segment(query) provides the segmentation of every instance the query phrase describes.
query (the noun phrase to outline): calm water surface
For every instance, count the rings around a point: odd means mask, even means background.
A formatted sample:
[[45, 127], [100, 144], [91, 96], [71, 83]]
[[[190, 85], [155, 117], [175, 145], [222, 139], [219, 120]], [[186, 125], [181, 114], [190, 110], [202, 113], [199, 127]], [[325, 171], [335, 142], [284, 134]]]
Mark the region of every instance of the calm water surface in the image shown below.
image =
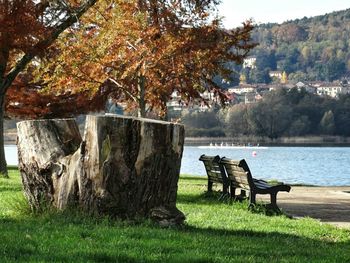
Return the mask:
[[[233, 159], [246, 159], [254, 177], [262, 179], [276, 179], [283, 182], [295, 184], [295, 183], [326, 186], [350, 186], [350, 147], [270, 147], [267, 149], [203, 149], [196, 147], [185, 146], [182, 160], [181, 171], [182, 174], [205, 175], [205, 170], [203, 164], [198, 160], [201, 154], [226, 156]], [[17, 165], [18, 163], [16, 146], [5, 146], [7, 163], [10, 165]], [[255, 157], [251, 152], [256, 151]]]
[[[183, 155], [181, 169], [181, 174], [205, 175], [205, 171], [203, 163], [198, 160], [201, 154], [214, 155], [218, 155], [234, 159], [246, 159], [249, 166], [254, 177], [261, 179], [276, 179], [285, 183], [298, 184], [296, 183], [325, 186], [350, 186], [350, 147], [270, 147], [267, 149], [205, 149], [194, 147], [186, 146]], [[251, 152], [256, 151], [255, 157]]]
[[5, 152], [6, 160], [8, 165], [18, 165], [17, 148], [15, 145], [5, 145]]

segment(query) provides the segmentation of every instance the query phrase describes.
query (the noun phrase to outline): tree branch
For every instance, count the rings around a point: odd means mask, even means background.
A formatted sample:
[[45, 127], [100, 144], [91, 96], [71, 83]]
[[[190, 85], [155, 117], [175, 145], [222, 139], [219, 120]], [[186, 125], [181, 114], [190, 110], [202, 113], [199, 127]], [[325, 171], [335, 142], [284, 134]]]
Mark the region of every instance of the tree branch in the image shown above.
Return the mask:
[[21, 71], [24, 70], [27, 65], [37, 54], [36, 50], [46, 48], [50, 46], [58, 37], [63, 31], [71, 26], [78, 21], [81, 16], [91, 7], [99, 0], [88, 0], [78, 8], [76, 12], [72, 14], [52, 31], [47, 38], [39, 42], [33, 47], [31, 51], [27, 52], [20, 60], [13, 69], [9, 72], [5, 78], [1, 92], [3, 96], [14, 80]]
[[136, 96], [134, 95], [125, 88], [118, 82], [114, 79], [110, 77], [107, 79], [109, 80], [124, 92], [128, 96], [136, 102], [138, 103], [140, 99]]

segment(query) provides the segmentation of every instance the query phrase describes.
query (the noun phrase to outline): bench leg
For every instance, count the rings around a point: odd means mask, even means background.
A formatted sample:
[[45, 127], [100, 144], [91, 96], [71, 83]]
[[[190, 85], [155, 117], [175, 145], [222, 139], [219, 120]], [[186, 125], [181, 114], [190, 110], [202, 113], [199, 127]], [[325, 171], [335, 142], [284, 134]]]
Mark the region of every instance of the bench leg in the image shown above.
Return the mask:
[[281, 214], [282, 213], [280, 209], [277, 205], [277, 192], [275, 193], [270, 194], [271, 201], [270, 208], [273, 212], [277, 214]]
[[256, 193], [255, 193], [251, 190], [250, 189], [249, 200], [249, 208], [251, 208], [255, 206], [256, 202]]
[[212, 182], [208, 180], [208, 192], [212, 192], [213, 182]]
[[271, 207], [274, 209], [278, 209], [277, 202], [277, 192], [275, 193], [271, 193], [270, 195]]
[[230, 197], [231, 199], [235, 199], [235, 195], [236, 189], [234, 185], [230, 184]]
[[224, 182], [223, 185], [222, 196], [221, 194], [220, 200], [226, 200], [224, 199], [228, 198], [229, 194], [228, 187], [229, 189], [229, 185], [228, 184]]

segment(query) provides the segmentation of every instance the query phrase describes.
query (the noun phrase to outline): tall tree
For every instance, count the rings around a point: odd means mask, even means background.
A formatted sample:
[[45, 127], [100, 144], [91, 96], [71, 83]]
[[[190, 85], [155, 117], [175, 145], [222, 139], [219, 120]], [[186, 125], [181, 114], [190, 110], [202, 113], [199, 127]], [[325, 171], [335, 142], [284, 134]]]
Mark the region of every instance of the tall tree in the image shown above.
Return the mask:
[[334, 114], [333, 113], [330, 109], [329, 111], [325, 112], [320, 122], [320, 130], [321, 134], [332, 135], [334, 134], [335, 128]]
[[279, 137], [285, 133], [288, 129], [290, 125], [292, 117], [292, 108], [290, 104], [285, 98], [286, 90], [279, 90], [277, 91], [273, 91], [265, 96], [263, 100], [250, 109], [249, 116], [252, 125], [252, 129], [256, 134], [269, 137], [271, 139], [275, 139]]
[[284, 71], [283, 71], [281, 79], [281, 83], [284, 84], [288, 83], [288, 76], [286, 72]]
[[213, 80], [214, 76], [220, 75], [224, 78], [228, 78], [232, 72], [227, 66], [227, 62], [233, 62], [240, 63], [254, 45], [251, 41], [250, 34], [253, 27], [249, 22], [244, 23], [242, 27], [232, 30], [222, 30], [220, 19], [212, 15], [219, 1], [210, 0], [206, 1], [189, 0], [185, 1], [168, 1], [140, 0], [136, 1], [117, 0], [113, 1], [103, 1], [85, 17], [85, 22], [90, 24], [90, 28], [80, 28], [64, 35], [56, 48], [65, 52], [52, 52], [59, 55], [53, 61], [48, 63], [41, 70], [47, 78], [50, 87], [56, 90], [62, 87], [69, 87], [74, 91], [78, 92], [82, 89], [95, 90], [102, 86], [114, 88], [114, 98], [128, 103], [129, 107], [138, 109], [138, 116], [145, 116], [147, 111], [155, 110], [161, 115], [166, 114], [166, 103], [175, 88], [185, 99], [189, 101], [193, 98], [199, 98], [199, 92], [205, 88], [215, 88], [219, 91], [218, 87]]
[[249, 120], [248, 111], [249, 105], [240, 103], [242, 104], [237, 104], [228, 109], [225, 120], [227, 132], [229, 135], [233, 137], [239, 135], [246, 135], [250, 133], [249, 124]]
[[82, 1], [70, 0], [55, 0], [51, 1], [43, 0], [0, 0], [0, 172], [3, 176], [7, 177], [7, 167], [4, 150], [3, 125], [5, 98], [7, 92], [19, 74], [24, 71], [33, 60], [44, 53], [64, 30], [76, 23], [81, 16], [99, 0], [86, 0]]

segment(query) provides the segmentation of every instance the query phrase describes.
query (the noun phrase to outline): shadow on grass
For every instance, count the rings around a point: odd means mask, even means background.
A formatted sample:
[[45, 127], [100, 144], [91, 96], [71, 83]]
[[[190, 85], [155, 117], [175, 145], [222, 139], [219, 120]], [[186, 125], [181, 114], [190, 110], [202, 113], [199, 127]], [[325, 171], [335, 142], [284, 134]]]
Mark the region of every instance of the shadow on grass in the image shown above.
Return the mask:
[[222, 192], [214, 191], [212, 192], [205, 192], [201, 194], [178, 194], [177, 199], [178, 203], [190, 204], [207, 205], [216, 205], [222, 203], [233, 205], [240, 204], [240, 207], [245, 208], [253, 213], [266, 215], [267, 216], [278, 216], [283, 215], [288, 216], [281, 210], [271, 208], [269, 204], [263, 203], [258, 203], [253, 206], [249, 206], [248, 198], [232, 200], [228, 195], [222, 197]]
[[178, 194], [177, 197], [177, 202], [181, 203], [194, 204], [199, 204], [197, 203], [204, 204], [209, 204], [218, 203], [222, 202], [218, 199], [220, 199], [221, 193], [219, 192], [213, 192], [211, 193], [205, 192], [201, 194]]
[[66, 218], [57, 219], [57, 215], [44, 220], [37, 218], [30, 218], [19, 220], [0, 219], [0, 261], [19, 262], [33, 261], [48, 262], [198, 262], [269, 262], [291, 261], [302, 262], [318, 261], [329, 262], [349, 262], [348, 248], [350, 244], [348, 240], [335, 242], [332, 238], [332, 233], [325, 233], [326, 237], [322, 239], [322, 234], [318, 237], [312, 238], [290, 233], [260, 231], [256, 230], [204, 228], [186, 225], [179, 228], [164, 229], [148, 224], [131, 225], [114, 223], [109, 226], [102, 222], [90, 221], [85, 219], [80, 222], [76, 220], [72, 222]]
[[10, 186], [8, 185], [4, 186], [0, 185], [0, 192], [12, 192], [16, 191], [14, 192], [21, 191], [22, 189], [22, 187], [17, 185]]
[[[10, 262], [25, 262], [30, 259], [34, 259], [34, 261], [47, 262], [124, 262], [129, 263], [140, 262], [140, 261], [125, 254], [119, 253], [122, 255], [109, 255], [109, 252], [92, 252], [88, 251], [75, 253], [74, 251], [66, 252], [55, 251], [55, 253], [39, 252], [38, 254], [38, 249], [32, 248], [26, 248], [22, 246], [13, 246], [10, 250], [6, 251], [5, 256], [3, 253], [3, 258]], [[2, 257], [0, 255], [0, 260]]]

